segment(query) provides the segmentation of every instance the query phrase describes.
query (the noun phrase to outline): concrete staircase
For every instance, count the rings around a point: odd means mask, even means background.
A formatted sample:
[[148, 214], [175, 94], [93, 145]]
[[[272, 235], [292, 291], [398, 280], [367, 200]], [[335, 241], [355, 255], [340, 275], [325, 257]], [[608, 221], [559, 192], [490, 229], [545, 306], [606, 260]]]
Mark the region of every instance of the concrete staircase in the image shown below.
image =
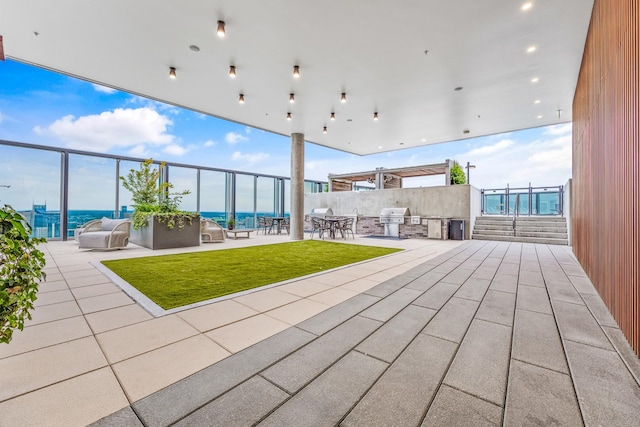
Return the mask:
[[513, 225], [513, 217], [499, 216], [482, 216], [476, 217], [472, 235], [472, 239], [502, 241], [534, 243], [564, 245], [568, 245], [568, 238], [566, 217], [518, 217], [516, 220], [515, 235]]

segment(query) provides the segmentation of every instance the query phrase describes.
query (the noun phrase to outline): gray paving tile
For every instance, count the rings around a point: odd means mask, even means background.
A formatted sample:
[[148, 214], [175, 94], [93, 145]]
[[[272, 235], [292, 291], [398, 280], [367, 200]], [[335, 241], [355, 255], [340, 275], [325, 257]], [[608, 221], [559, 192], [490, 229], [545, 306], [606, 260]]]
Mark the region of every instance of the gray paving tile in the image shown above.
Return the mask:
[[605, 333], [613, 344], [619, 354], [638, 383], [640, 385], [640, 359], [633, 350], [626, 338], [619, 328], [603, 327]]
[[460, 268], [456, 268], [456, 269], [445, 276], [440, 282], [455, 284], [460, 285], [466, 281], [470, 277], [474, 270], [469, 270]]
[[447, 261], [442, 263], [436, 267], [432, 270], [431, 271], [439, 273], [444, 273], [448, 274], [460, 265], [460, 262], [452, 261]]
[[[487, 266], [483, 265], [473, 272], [471, 277], [473, 278], [490, 280], [493, 279], [496, 274], [498, 269], [497, 266]], [[487, 258], [490, 259], [496, 259], [494, 258]]]
[[361, 315], [379, 321], [387, 321], [412, 302], [422, 294], [422, 292], [416, 290], [403, 288], [388, 296], [375, 304], [361, 313]]
[[380, 297], [386, 297], [414, 280], [414, 278], [409, 276], [400, 275], [392, 278], [383, 282], [364, 292], [366, 294], [375, 296]]
[[602, 300], [599, 295], [582, 294], [582, 297], [587, 306], [598, 323], [603, 326], [607, 326], [616, 328], [619, 327], [617, 323], [606, 306]]
[[545, 287], [545, 283], [542, 274], [538, 272], [530, 271], [521, 271], [518, 280], [518, 284], [521, 285], [533, 286], [543, 288]]
[[552, 314], [550, 302], [546, 289], [528, 286], [518, 286], [517, 295], [517, 308], [547, 314]]
[[492, 280], [490, 287], [490, 289], [500, 291], [507, 292], [516, 293], [518, 280], [518, 276], [510, 274], [504, 274], [498, 273]]
[[541, 272], [541, 268], [539, 263], [536, 257], [534, 261], [532, 258], [527, 258], [525, 261], [524, 256], [521, 260], [520, 265], [520, 269], [521, 275], [523, 271], [534, 272]]
[[285, 392], [258, 376], [254, 376], [244, 383], [221, 396], [178, 422], [175, 426], [188, 427], [206, 427], [249, 426], [255, 424], [290, 396]]
[[562, 267], [565, 272], [568, 276], [585, 277], [587, 277], [582, 267], [573, 260], [570, 260], [571, 264], [568, 264], [562, 263]]
[[445, 384], [479, 397], [502, 407], [505, 395], [511, 345], [511, 328], [506, 326], [474, 319], [444, 380]]
[[258, 425], [279, 427], [286, 426], [335, 426], [366, 391], [380, 376], [389, 365], [383, 362], [356, 352], [351, 352], [274, 412]]
[[435, 310], [413, 305], [410, 305], [393, 318], [386, 323], [356, 347], [356, 350], [378, 358], [387, 362], [391, 363], [418, 334], [435, 314]]
[[89, 425], [89, 427], [110, 427], [114, 426], [123, 427], [144, 427], [142, 423], [133, 410], [130, 406], [128, 406], [99, 420]]
[[475, 271], [482, 263], [484, 259], [484, 257], [475, 258], [473, 257], [468, 259], [461, 264], [459, 268], [467, 270], [470, 270]]
[[497, 266], [498, 268], [501, 262], [501, 259], [497, 258], [491, 258], [487, 257], [482, 263], [481, 266], [484, 267], [495, 267], [496, 272], [497, 270]]
[[597, 291], [588, 277], [567, 276], [576, 289], [580, 294], [599, 295]]
[[292, 394], [298, 390], [330, 366], [337, 360], [350, 351], [380, 326], [380, 322], [360, 316], [356, 316], [305, 346], [299, 349], [266, 370], [261, 375]]
[[437, 283], [413, 302], [413, 304], [438, 310], [450, 299], [459, 288], [460, 286], [446, 283]]
[[508, 263], [506, 259], [501, 264], [498, 269], [497, 274], [501, 274], [518, 275], [519, 273], [519, 260], [513, 260], [514, 263]]
[[564, 374], [529, 364], [513, 360], [511, 364], [505, 414], [504, 426], [520, 426], [524, 424], [542, 426], [582, 426], [582, 418], [573, 387], [572, 380], [568, 374]]
[[569, 373], [562, 345], [555, 321], [552, 315], [517, 309], [516, 311], [513, 338], [512, 358], [516, 359], [561, 372], [565, 373]]
[[296, 325], [299, 328], [315, 334], [320, 335], [332, 329], [380, 300], [380, 298], [369, 295], [360, 294], [344, 302], [326, 310]]
[[500, 426], [502, 419], [502, 408], [458, 390], [442, 385], [422, 424], [422, 427], [443, 426], [470, 427], [483, 427]]
[[640, 415], [640, 388], [633, 378], [616, 352], [572, 342], [565, 343], [569, 365], [571, 369], [577, 396], [580, 402], [586, 425], [603, 426], [637, 426]]
[[513, 326], [513, 320], [515, 307], [516, 295], [511, 293], [489, 290], [482, 301], [475, 318], [509, 326]]
[[177, 421], [187, 414], [208, 403], [219, 396], [315, 338], [317, 336], [296, 328], [289, 328], [207, 368], [170, 386], [132, 404], [133, 408], [146, 426], [165, 426]]
[[470, 277], [458, 290], [455, 294], [456, 297], [469, 299], [479, 301], [483, 299], [491, 282], [487, 279], [483, 279], [472, 277]]
[[571, 283], [567, 276], [565, 275], [563, 270], [555, 270], [557, 269], [549, 270], [543, 270], [543, 276], [545, 280], [547, 286], [564, 285], [570, 285]]
[[406, 272], [403, 274], [405, 274], [410, 277], [416, 278], [422, 276], [427, 273], [429, 272], [439, 264], [435, 264], [429, 263], [431, 262], [427, 262], [412, 268]]
[[436, 284], [436, 283], [446, 275], [446, 273], [441, 273], [429, 272], [417, 278], [412, 282], [406, 285], [406, 289], [412, 289], [422, 291], [426, 291]]
[[550, 299], [553, 300], [571, 303], [573, 304], [584, 305], [584, 302], [573, 286], [569, 283], [565, 284], [561, 283], [555, 284], [549, 284], [547, 287]]
[[556, 301], [552, 304], [555, 312], [558, 326], [562, 339], [569, 340], [600, 347], [606, 349], [612, 350], [613, 348], [594, 318], [589, 311], [586, 306], [582, 306], [563, 302]]
[[464, 336], [479, 305], [479, 302], [453, 297], [436, 315], [423, 330], [423, 333], [456, 342], [460, 342]]
[[455, 343], [425, 335], [420, 335], [415, 339], [375, 384], [343, 421], [340, 426], [414, 426], [418, 424], [437, 390], [457, 347]]

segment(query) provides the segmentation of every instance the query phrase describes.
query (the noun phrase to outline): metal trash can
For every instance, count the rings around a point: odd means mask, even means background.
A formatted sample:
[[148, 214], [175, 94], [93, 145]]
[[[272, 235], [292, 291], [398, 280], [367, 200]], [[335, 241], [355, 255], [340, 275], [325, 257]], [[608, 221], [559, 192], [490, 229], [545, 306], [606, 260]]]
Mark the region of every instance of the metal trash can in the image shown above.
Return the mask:
[[465, 219], [451, 219], [449, 225], [449, 240], [465, 240]]

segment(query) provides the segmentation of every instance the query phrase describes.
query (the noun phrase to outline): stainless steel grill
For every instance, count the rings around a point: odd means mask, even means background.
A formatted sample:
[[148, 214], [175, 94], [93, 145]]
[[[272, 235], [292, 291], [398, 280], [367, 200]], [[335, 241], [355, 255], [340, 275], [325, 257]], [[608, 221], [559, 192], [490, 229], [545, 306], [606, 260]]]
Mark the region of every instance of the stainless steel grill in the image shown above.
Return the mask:
[[379, 222], [384, 225], [384, 235], [387, 236], [399, 237], [399, 225], [405, 223], [405, 217], [411, 216], [409, 208], [385, 208], [381, 210]]
[[309, 215], [310, 217], [321, 218], [325, 218], [328, 216], [334, 216], [332, 208], [314, 208]]

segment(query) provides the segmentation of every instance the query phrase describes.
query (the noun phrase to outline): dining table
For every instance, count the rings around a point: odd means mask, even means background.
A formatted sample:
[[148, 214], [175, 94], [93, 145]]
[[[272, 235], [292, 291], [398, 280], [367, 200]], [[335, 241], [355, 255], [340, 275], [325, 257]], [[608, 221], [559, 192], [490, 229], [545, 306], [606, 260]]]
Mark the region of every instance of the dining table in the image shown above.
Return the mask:
[[271, 217], [271, 219], [276, 223], [276, 232], [278, 235], [281, 234], [282, 226], [282, 221], [283, 223], [286, 218], [287, 217]]
[[325, 217], [324, 220], [330, 225], [329, 230], [330, 238], [335, 239], [336, 226], [339, 222], [343, 220], [345, 218], [339, 217]]

